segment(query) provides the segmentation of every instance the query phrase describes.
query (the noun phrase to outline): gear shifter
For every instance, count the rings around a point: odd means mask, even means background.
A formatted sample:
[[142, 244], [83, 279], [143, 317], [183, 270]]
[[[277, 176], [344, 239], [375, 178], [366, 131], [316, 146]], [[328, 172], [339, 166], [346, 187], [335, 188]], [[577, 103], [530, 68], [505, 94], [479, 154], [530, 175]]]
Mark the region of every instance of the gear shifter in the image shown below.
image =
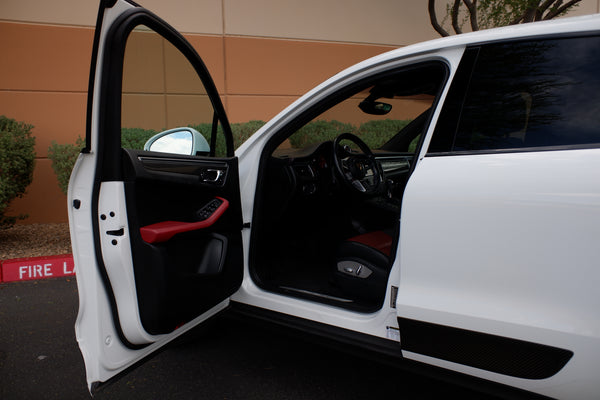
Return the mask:
[[395, 185], [394, 181], [390, 179], [386, 179], [385, 184], [386, 193], [388, 198], [391, 199], [392, 199], [393, 195], [393, 190], [395, 186]]

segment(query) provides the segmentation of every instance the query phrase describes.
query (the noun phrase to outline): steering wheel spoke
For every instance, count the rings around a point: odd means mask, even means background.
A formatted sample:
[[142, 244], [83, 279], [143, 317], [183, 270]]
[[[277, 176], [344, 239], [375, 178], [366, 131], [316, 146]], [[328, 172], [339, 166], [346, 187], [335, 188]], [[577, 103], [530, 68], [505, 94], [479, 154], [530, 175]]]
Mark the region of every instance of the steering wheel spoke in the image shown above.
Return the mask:
[[[376, 160], [368, 146], [358, 137], [349, 133], [343, 133], [334, 140], [333, 158], [335, 167], [338, 174], [346, 185], [355, 191], [362, 194], [373, 194], [377, 192], [381, 186], [382, 180], [381, 174]], [[341, 146], [341, 140], [347, 140], [353, 142], [363, 153], [356, 152], [349, 146]]]
[[357, 179], [351, 181], [351, 183], [354, 188], [360, 192], [363, 193], [367, 192], [367, 188], [364, 186], [362, 181], [360, 180], [355, 180]]

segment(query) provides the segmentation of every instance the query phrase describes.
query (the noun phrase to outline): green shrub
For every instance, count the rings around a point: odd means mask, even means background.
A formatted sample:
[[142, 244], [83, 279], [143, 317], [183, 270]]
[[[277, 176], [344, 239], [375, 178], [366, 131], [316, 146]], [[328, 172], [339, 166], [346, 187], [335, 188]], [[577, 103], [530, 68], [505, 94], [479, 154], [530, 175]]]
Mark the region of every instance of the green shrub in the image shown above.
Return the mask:
[[[236, 149], [243, 143], [253, 134], [266, 123], [263, 121], [254, 120], [244, 123], [233, 123], [231, 126], [234, 144], [234, 149]], [[219, 124], [217, 131], [217, 140], [215, 152], [215, 155], [219, 157], [226, 157], [226, 148], [225, 137], [223, 134], [222, 126]], [[203, 135], [209, 144], [211, 143], [211, 137], [212, 123], [203, 123], [196, 125], [189, 125], [190, 127], [195, 129]]]
[[4, 116], [0, 116], [0, 229], [8, 228], [14, 225], [17, 220], [26, 218], [26, 215], [10, 216], [5, 215], [12, 200], [18, 197], [22, 197], [27, 187], [32, 182], [35, 159], [35, 153], [34, 149], [35, 141], [35, 137], [31, 136], [31, 130], [33, 126], [22, 122], [18, 122]]
[[293, 134], [289, 139], [293, 148], [301, 148], [311, 144], [319, 143], [325, 141], [332, 140], [342, 133], [349, 132], [354, 133], [356, 129], [351, 123], [344, 123], [334, 120], [331, 121], [317, 120], [308, 123]]
[[71, 173], [72, 170], [80, 151], [84, 146], [84, 138], [78, 137], [75, 144], [59, 144], [54, 141], [52, 141], [48, 149], [48, 157], [52, 162], [52, 168], [57, 176], [57, 178], [60, 190], [65, 194], [67, 194], [68, 185]]
[[[52, 162], [52, 167], [57, 177], [60, 190], [65, 194], [67, 194], [69, 180], [73, 168], [81, 149], [85, 146], [85, 142], [82, 137], [78, 137], [75, 144], [59, 144], [54, 141], [52, 141], [48, 149], [48, 157]], [[157, 132], [153, 130], [148, 130], [140, 128], [122, 128], [121, 142], [123, 148], [138, 149], [143, 149], [144, 143]]]
[[133, 128], [121, 128], [121, 146], [124, 148], [142, 150], [146, 141], [159, 132], [151, 129]]
[[408, 124], [411, 120], [393, 120], [387, 119], [385, 120], [373, 120], [361, 124], [356, 133], [371, 149], [378, 149]]
[[232, 131], [234, 142], [234, 148], [236, 149], [242, 145], [246, 140], [263, 126], [266, 125], [264, 121], [257, 120], [253, 120], [248, 122], [242, 123], [235, 123], [231, 124]]
[[[218, 157], [226, 157], [226, 147], [225, 138], [223, 134], [222, 126], [219, 123], [217, 130], [217, 141], [216, 145], [215, 154]], [[209, 144], [211, 144], [212, 123], [203, 123], [196, 125], [189, 125], [189, 127], [195, 129], [202, 134]]]
[[311, 144], [319, 143], [324, 141], [333, 140], [339, 135], [346, 132], [352, 133], [361, 138], [371, 149], [375, 149], [379, 148], [389, 140], [410, 122], [410, 120], [374, 120], [366, 122], [357, 127], [349, 123], [344, 123], [334, 120], [330, 121], [318, 120], [310, 122], [296, 132], [289, 138], [291, 146], [295, 148], [301, 148]]

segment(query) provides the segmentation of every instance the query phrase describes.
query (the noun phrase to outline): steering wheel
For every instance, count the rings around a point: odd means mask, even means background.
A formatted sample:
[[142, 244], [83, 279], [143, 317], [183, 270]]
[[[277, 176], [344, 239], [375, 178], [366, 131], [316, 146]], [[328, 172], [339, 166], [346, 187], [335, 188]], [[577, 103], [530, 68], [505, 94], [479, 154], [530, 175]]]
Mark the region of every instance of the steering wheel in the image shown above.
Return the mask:
[[[378, 162], [376, 161], [370, 148], [358, 137], [350, 133], [343, 133], [336, 138], [333, 143], [333, 159], [336, 171], [346, 185], [355, 191], [362, 194], [373, 194], [379, 191], [382, 181], [382, 176]], [[358, 146], [362, 153], [356, 151], [347, 146], [340, 146], [341, 140], [347, 140], [352, 142]]]

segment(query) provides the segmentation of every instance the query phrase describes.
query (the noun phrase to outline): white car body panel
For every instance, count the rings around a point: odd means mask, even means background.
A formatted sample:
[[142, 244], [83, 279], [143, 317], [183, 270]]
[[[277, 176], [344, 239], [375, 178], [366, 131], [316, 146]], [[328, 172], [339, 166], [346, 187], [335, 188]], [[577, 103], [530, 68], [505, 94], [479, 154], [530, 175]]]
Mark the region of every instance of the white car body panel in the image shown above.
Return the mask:
[[[555, 396], [555, 385], [565, 385], [584, 375], [592, 360], [600, 358], [600, 322], [597, 317], [600, 301], [596, 293], [600, 275], [597, 265], [600, 254], [597, 239], [600, 235], [600, 149], [581, 150], [549, 151], [459, 156], [425, 157], [411, 178], [404, 195], [400, 251], [401, 276], [397, 304], [398, 316], [500, 335], [572, 350], [576, 355], [558, 375], [544, 381], [517, 379], [496, 374], [493, 380], [530, 390], [547, 386]], [[404, 352], [405, 357], [442, 366], [447, 363], [431, 360], [421, 355]], [[474, 372], [471, 368], [455, 365], [451, 368], [488, 378], [489, 372]], [[593, 391], [595, 382], [578, 382], [583, 399], [586, 385]]]
[[[108, 277], [114, 290], [119, 319], [119, 323], [122, 328], [124, 335], [130, 343], [138, 345], [148, 344], [159, 340], [161, 336], [150, 335], [143, 328], [139, 312], [133, 266], [133, 261], [129, 237], [129, 228], [127, 220], [127, 212], [125, 200], [125, 190], [123, 182], [103, 182], [100, 189], [99, 200], [98, 222], [100, 231], [100, 242], [104, 261]], [[122, 230], [123, 234], [118, 236], [112, 235], [108, 232]]]
[[[597, 317], [600, 299], [596, 294], [600, 273], [597, 267], [600, 251], [596, 243], [600, 233], [600, 149], [590, 149], [425, 157], [441, 107], [435, 108], [419, 157], [403, 197], [400, 241], [389, 277], [383, 308], [368, 315], [263, 290], [252, 280], [249, 262], [251, 229], [243, 229], [244, 278], [241, 288], [230, 298], [237, 302], [364, 334], [397, 342], [398, 317], [407, 318], [513, 338], [571, 350], [575, 355], [557, 375], [541, 380], [515, 378], [403, 350], [406, 358], [548, 395], [583, 399], [597, 396], [597, 382], [590, 378], [589, 368], [600, 360], [600, 321]], [[80, 302], [75, 332], [85, 361], [88, 384], [107, 381], [181, 334], [227, 307], [229, 298], [170, 334], [152, 335], [145, 331], [140, 321], [128, 232], [123, 182], [103, 182], [100, 191], [98, 223], [100, 227], [102, 253], [115, 296], [123, 334], [130, 343], [147, 346], [136, 350], [123, 345], [115, 328], [109, 296], [97, 264], [91, 210], [98, 138], [93, 134], [91, 152], [80, 155], [72, 173], [68, 196], [70, 225]], [[449, 77], [437, 104], [442, 105], [467, 44], [575, 32], [596, 31], [600, 26], [600, 15], [495, 29], [431, 41], [379, 55], [349, 68], [321, 84], [281, 112], [237, 149], [243, 222], [252, 222], [261, 155], [266, 144], [280, 129], [321, 100], [352, 83], [376, 73], [424, 61], [438, 60], [448, 64]], [[96, 70], [92, 132], [98, 132], [99, 94], [103, 49], [100, 45]], [[132, 6], [121, 0], [105, 13], [100, 43], [112, 21]], [[124, 229], [115, 246], [105, 231]], [[491, 236], [503, 239], [501, 252], [487, 238]], [[100, 214], [115, 212], [115, 219], [102, 220]], [[397, 300], [392, 299], [391, 286], [399, 287]]]

